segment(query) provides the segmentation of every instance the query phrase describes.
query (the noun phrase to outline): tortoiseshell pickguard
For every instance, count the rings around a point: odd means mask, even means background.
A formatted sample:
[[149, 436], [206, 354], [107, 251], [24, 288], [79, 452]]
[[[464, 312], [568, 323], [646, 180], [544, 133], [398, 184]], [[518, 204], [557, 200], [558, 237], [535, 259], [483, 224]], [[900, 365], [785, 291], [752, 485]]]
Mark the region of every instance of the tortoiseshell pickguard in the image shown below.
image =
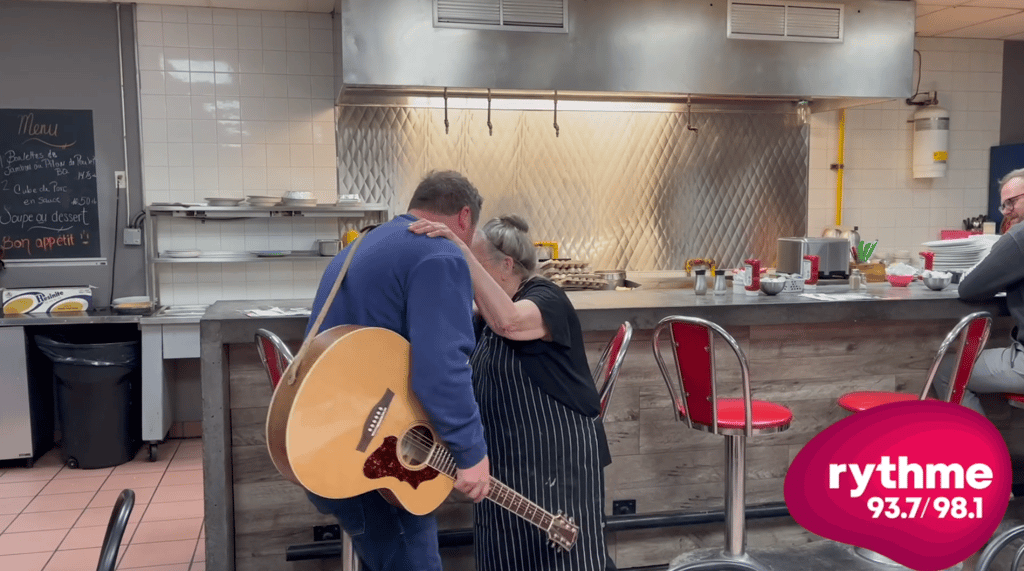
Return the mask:
[[406, 468], [402, 465], [397, 457], [397, 437], [390, 436], [385, 438], [383, 444], [369, 456], [364, 464], [363, 473], [369, 479], [376, 479], [389, 476], [410, 484], [414, 490], [423, 482], [432, 480], [440, 474], [436, 469], [429, 467], [414, 471]]

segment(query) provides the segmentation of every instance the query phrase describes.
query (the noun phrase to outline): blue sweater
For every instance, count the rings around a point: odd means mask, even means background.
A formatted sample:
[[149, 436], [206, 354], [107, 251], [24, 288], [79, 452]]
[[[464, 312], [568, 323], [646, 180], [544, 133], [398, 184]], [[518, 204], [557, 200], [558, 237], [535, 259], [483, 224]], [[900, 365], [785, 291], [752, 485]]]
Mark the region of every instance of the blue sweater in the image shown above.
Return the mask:
[[[450, 241], [411, 233], [407, 226], [417, 218], [406, 213], [378, 227], [365, 236], [321, 327], [321, 331], [341, 324], [351, 324], [386, 328], [401, 334], [411, 344], [411, 388], [460, 468], [468, 468], [479, 462], [487, 453], [477, 404], [473, 394], [469, 359], [475, 344], [472, 322], [472, 284], [468, 266], [459, 248]], [[348, 254], [350, 246], [339, 253], [329, 264], [321, 280], [312, 308], [308, 331], [324, 303]]]

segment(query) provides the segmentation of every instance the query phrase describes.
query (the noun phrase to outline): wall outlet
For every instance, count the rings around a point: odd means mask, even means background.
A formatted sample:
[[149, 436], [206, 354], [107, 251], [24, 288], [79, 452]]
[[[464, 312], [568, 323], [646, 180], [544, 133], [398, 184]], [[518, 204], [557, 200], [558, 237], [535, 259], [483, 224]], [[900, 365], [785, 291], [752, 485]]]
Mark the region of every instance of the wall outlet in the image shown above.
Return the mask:
[[125, 228], [124, 231], [123, 240], [125, 245], [141, 245], [142, 239], [141, 230], [137, 228]]
[[631, 499], [629, 500], [623, 500], [613, 501], [613, 509], [612, 511], [614, 515], [628, 515], [636, 513], [636, 500]]
[[115, 181], [115, 185], [117, 189], [127, 189], [127, 180], [125, 171], [115, 171], [114, 175]]

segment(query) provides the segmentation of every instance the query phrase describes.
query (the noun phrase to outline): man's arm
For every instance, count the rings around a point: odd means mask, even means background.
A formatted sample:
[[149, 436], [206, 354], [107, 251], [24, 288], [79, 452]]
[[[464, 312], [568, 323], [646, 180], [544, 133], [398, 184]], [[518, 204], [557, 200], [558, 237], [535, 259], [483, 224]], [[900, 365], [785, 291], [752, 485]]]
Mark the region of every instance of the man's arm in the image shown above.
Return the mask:
[[963, 278], [958, 287], [958, 294], [961, 299], [969, 301], [981, 301], [989, 299], [1016, 283], [1024, 280], [1024, 251], [1017, 239], [1019, 233], [1007, 233], [996, 242], [987, 256]]
[[475, 344], [472, 322], [472, 288], [468, 267], [453, 247], [453, 255], [436, 255], [421, 261], [411, 270], [407, 308], [411, 349], [411, 387], [430, 418], [432, 424], [451, 452], [459, 468], [469, 468], [481, 462], [487, 454], [478, 408], [473, 393], [469, 359]]

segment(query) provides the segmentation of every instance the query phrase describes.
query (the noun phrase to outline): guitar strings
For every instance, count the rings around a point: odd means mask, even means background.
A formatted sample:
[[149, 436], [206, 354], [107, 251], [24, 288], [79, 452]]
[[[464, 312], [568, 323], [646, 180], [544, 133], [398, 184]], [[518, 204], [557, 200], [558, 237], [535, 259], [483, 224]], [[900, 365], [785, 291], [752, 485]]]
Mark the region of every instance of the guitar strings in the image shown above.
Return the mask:
[[[418, 452], [427, 454], [424, 463], [444, 473], [451, 478], [456, 478], [454, 473], [457, 468], [448, 451], [441, 447], [436, 446], [435, 442], [432, 438], [410, 429], [403, 441], [410, 443]], [[540, 517], [540, 521], [546, 528], [554, 517], [540, 506], [516, 492], [495, 478], [490, 476], [493, 494], [505, 496], [499, 499], [507, 500], [510, 495], [512, 501], [517, 501]], [[431, 466], [430, 459], [435, 450], [442, 451], [438, 466]], [[540, 524], [517, 509], [511, 510], [532, 523]], [[500, 504], [497, 500], [491, 498], [489, 493], [488, 498]]]

